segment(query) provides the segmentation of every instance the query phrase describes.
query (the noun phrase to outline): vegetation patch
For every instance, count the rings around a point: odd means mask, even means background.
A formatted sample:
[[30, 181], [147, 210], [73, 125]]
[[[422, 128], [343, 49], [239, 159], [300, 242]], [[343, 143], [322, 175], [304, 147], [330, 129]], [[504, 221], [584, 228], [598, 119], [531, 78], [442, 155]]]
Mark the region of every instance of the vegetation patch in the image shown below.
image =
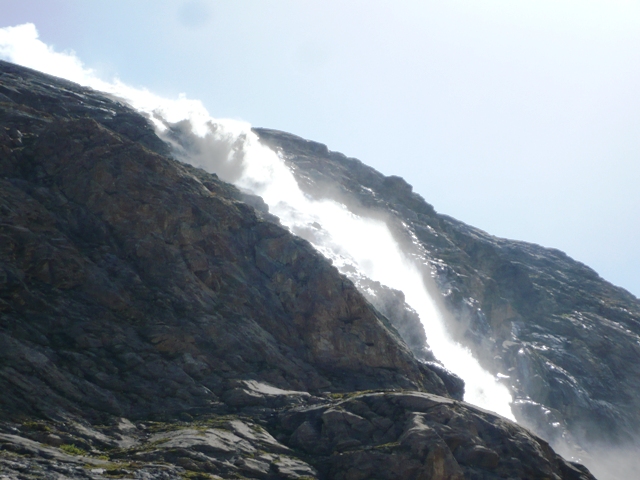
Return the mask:
[[400, 443], [398, 442], [390, 442], [385, 444], [374, 446], [373, 449], [378, 449], [383, 450], [392, 449], [396, 448], [400, 446]]
[[184, 429], [191, 428], [191, 426], [187, 424], [178, 423], [160, 422], [146, 422], [145, 425], [149, 432], [154, 433], [182, 430]]
[[202, 472], [186, 471], [187, 472], [181, 474], [181, 477], [186, 480], [186, 479], [191, 480], [204, 480], [219, 479], [220, 477], [215, 476], [211, 474]]
[[117, 467], [113, 468], [108, 468], [103, 474], [109, 478], [123, 478], [131, 475], [131, 472], [127, 470]]
[[51, 432], [52, 430], [50, 426], [42, 422], [32, 421], [26, 421], [21, 425], [25, 428], [31, 430], [47, 432]]
[[88, 453], [83, 449], [78, 447], [74, 444], [64, 444], [59, 446], [59, 448], [65, 452], [71, 455], [76, 455], [80, 456], [85, 455]]
[[403, 390], [395, 389], [372, 389], [370, 390], [354, 391], [350, 392], [336, 393], [330, 393], [329, 396], [334, 400], [345, 400], [357, 397], [362, 395], [374, 393], [381, 393], [398, 392]]

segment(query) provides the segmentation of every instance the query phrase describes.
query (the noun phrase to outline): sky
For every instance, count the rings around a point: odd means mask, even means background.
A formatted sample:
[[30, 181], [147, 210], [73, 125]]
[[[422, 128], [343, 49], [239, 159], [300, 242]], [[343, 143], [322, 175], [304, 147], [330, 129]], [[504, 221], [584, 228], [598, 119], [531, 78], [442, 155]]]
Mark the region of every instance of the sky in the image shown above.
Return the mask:
[[0, 28], [33, 22], [42, 41], [58, 52], [72, 53], [106, 81], [114, 78], [172, 99], [181, 94], [201, 101], [213, 117], [243, 120], [255, 126], [279, 129], [327, 144], [329, 148], [357, 158], [386, 174], [402, 175], [437, 210], [495, 235], [557, 248], [593, 268], [606, 279], [640, 296], [640, 129], [640, 1], [540, 0], [341, 1], [291, 0], [135, 0], [0, 0]]

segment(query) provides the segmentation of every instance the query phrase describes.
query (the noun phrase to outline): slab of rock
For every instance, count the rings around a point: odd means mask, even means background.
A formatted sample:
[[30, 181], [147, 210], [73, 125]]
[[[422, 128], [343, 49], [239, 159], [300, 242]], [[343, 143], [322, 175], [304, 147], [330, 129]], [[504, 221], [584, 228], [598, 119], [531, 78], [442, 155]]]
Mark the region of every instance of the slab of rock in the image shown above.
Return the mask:
[[288, 405], [304, 403], [310, 399], [311, 395], [307, 392], [280, 389], [272, 386], [266, 383], [253, 380], [245, 380], [243, 381], [232, 381], [222, 396], [222, 400], [228, 405], [232, 407], [263, 406], [267, 406], [271, 408], [276, 408]]

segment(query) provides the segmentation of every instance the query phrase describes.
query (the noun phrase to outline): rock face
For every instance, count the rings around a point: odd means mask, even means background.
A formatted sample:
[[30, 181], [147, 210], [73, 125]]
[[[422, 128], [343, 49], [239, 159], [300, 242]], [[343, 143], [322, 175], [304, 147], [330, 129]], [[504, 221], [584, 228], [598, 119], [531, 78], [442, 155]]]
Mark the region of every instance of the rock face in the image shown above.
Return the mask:
[[[26, 109], [37, 102], [22, 98], [24, 79], [12, 81], [9, 71], [3, 77], [5, 95], [13, 94], [15, 103], [8, 103], [3, 120], [18, 133], [12, 141], [18, 146], [7, 151], [3, 184], [3, 306], [7, 334], [2, 339], [7, 364], [28, 362], [48, 369], [40, 386], [42, 407], [36, 406], [37, 398], [28, 401], [35, 408], [46, 410], [59, 401], [62, 406], [80, 401], [95, 409], [109, 408], [113, 414], [146, 415], [156, 410], [175, 411], [217, 402], [229, 378], [240, 378], [248, 374], [283, 388], [315, 391], [366, 388], [419, 388], [447, 395], [445, 385], [435, 373], [419, 364], [359, 293], [309, 245], [273, 223], [260, 220], [253, 209], [238, 200], [240, 193], [213, 177], [166, 158], [88, 118], [58, 117]], [[24, 409], [24, 398], [31, 395], [30, 382], [17, 371], [3, 377], [16, 397], [3, 399], [8, 408]], [[54, 362], [47, 352], [58, 355]]]
[[487, 370], [507, 376], [505, 382], [514, 396], [514, 412], [519, 421], [532, 427], [551, 442], [570, 441], [587, 448], [595, 444], [619, 445], [638, 441], [640, 431], [640, 301], [628, 292], [609, 284], [588, 267], [573, 260], [560, 251], [522, 242], [500, 239], [437, 212], [400, 177], [386, 177], [359, 161], [287, 133], [264, 129], [254, 129], [263, 142], [278, 150], [290, 166], [303, 191], [316, 198], [332, 198], [343, 203], [359, 215], [383, 218], [408, 254], [431, 266], [424, 274], [436, 278], [435, 287], [443, 309], [449, 312], [451, 329], [457, 340], [469, 347]]
[[440, 368], [418, 360], [386, 317], [368, 303], [355, 287], [306, 242], [274, 223], [259, 202], [213, 176], [170, 159], [166, 145], [156, 137], [147, 121], [126, 106], [95, 91], [0, 61], [0, 432], [0, 473], [11, 478], [485, 478], [593, 478], [585, 468], [562, 460], [544, 441], [508, 421], [456, 400], [463, 390], [459, 380]]

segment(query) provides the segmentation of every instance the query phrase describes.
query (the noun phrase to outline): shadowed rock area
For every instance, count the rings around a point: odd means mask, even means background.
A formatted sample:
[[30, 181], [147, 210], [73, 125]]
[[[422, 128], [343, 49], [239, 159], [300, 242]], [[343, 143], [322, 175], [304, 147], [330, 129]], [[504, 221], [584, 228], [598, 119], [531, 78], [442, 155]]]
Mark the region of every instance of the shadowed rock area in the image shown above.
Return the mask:
[[461, 383], [445, 370], [418, 360], [393, 324], [307, 242], [290, 234], [265, 212], [259, 199], [248, 197], [216, 177], [173, 160], [145, 118], [119, 102], [95, 91], [0, 61], [0, 453], [0, 474], [10, 478], [409, 478], [593, 478], [584, 467], [564, 461], [543, 441], [523, 428], [460, 401]]

